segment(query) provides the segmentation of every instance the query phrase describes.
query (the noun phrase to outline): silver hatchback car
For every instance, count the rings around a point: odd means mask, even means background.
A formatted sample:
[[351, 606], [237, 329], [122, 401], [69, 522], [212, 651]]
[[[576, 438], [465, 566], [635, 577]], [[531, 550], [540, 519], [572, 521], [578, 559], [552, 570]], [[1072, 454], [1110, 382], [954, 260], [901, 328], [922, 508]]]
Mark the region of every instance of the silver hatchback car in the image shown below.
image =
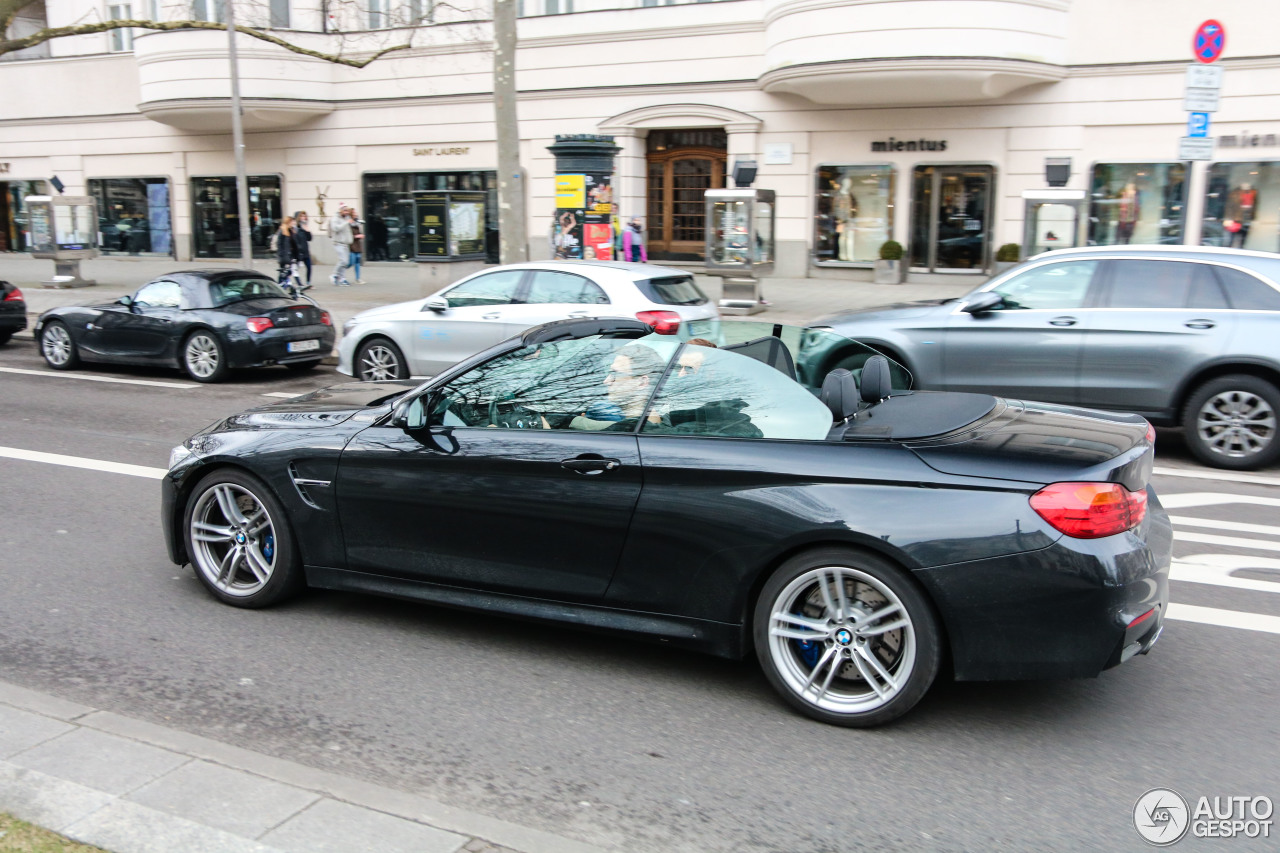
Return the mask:
[[426, 298], [365, 310], [345, 323], [339, 349], [339, 371], [363, 380], [403, 379], [412, 376], [431, 376], [473, 354], [536, 325], [556, 320], [593, 317], [624, 317], [649, 323], [657, 332], [687, 338], [717, 334], [719, 311], [687, 271], [648, 264], [584, 260], [523, 263], [487, 269], [468, 277]]
[[[1206, 464], [1234, 470], [1271, 464], [1280, 454], [1277, 426], [1280, 404], [1280, 255], [1220, 248], [1124, 245], [1061, 250], [1035, 256], [959, 299], [850, 312], [815, 322], [873, 347], [910, 368], [918, 388], [989, 393], [1009, 397], [1139, 413], [1157, 425], [1184, 426], [1188, 447]], [[839, 352], [828, 357], [836, 366]]]

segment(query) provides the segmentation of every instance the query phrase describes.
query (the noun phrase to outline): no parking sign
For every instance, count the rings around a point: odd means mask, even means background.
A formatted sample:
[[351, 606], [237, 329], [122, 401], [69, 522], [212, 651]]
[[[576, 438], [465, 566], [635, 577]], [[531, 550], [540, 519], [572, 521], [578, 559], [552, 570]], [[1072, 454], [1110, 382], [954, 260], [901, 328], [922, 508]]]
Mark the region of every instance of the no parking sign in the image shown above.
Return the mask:
[[1193, 38], [1193, 53], [1196, 59], [1203, 63], [1213, 63], [1220, 58], [1225, 48], [1225, 29], [1217, 20], [1207, 20], [1198, 27]]

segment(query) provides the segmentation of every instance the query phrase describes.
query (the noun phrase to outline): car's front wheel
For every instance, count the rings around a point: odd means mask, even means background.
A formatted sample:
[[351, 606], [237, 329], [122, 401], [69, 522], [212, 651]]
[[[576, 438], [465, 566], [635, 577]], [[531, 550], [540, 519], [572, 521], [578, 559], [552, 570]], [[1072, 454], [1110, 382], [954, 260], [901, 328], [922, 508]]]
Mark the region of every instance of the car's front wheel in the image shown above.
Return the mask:
[[68, 329], [63, 323], [56, 321], [51, 321], [45, 325], [40, 334], [41, 353], [47, 364], [55, 370], [65, 370], [72, 369], [79, 365], [79, 357], [77, 348]]
[[932, 684], [940, 666], [941, 642], [937, 620], [927, 599], [903, 571], [882, 558], [848, 549], [832, 548], [803, 553], [786, 562], [767, 580], [756, 606], [753, 628], [755, 647], [766, 677], [788, 703], [811, 718], [843, 726], [864, 727], [887, 723], [914, 707]]
[[198, 577], [212, 594], [226, 603], [245, 608], [266, 607], [293, 593], [303, 585], [303, 577], [292, 535], [283, 507], [263, 482], [249, 474], [232, 469], [222, 469], [211, 473], [198, 483], [191, 495], [184, 517], [186, 549]]
[[202, 330], [194, 333], [187, 338], [182, 348], [182, 363], [189, 376], [199, 382], [210, 383], [219, 381], [225, 377], [229, 370], [224, 349], [215, 335], [208, 331]]
[[1275, 385], [1263, 379], [1247, 375], [1231, 375], [1211, 380], [1198, 388], [1189, 400], [1184, 414], [1183, 425], [1188, 447], [1202, 462], [1215, 467], [1238, 470], [1261, 467], [1271, 463], [1280, 455], [1280, 443], [1277, 439], [1277, 418], [1280, 411], [1280, 394]]
[[365, 381], [376, 381], [408, 378], [410, 374], [403, 352], [389, 339], [377, 337], [364, 342], [359, 348], [354, 359], [355, 373], [358, 379]]

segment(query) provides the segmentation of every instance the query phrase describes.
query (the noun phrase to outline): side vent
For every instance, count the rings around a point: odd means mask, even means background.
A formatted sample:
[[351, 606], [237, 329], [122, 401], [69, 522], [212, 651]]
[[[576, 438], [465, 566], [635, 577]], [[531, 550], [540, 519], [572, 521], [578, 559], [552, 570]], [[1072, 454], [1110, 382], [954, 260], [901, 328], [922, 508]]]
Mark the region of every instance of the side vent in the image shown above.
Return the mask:
[[315, 509], [323, 511], [323, 507], [313, 499], [308, 490], [312, 488], [326, 488], [331, 485], [331, 481], [304, 478], [300, 476], [294, 463], [290, 462], [288, 468], [291, 479], [302, 500], [309, 506]]

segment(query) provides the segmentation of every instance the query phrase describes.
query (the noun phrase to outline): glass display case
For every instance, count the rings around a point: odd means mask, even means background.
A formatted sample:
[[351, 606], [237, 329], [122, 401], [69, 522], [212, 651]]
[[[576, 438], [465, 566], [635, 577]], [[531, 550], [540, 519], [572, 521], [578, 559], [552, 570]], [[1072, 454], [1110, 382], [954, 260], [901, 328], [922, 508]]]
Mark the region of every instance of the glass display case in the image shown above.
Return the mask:
[[97, 205], [91, 196], [27, 196], [24, 201], [28, 216], [28, 224], [31, 253], [36, 258], [55, 260], [55, 276], [44, 284], [56, 287], [75, 287], [92, 285], [96, 282], [81, 278], [79, 266], [81, 260], [99, 256], [99, 243]]
[[415, 221], [408, 228], [415, 229], [416, 259], [421, 260], [450, 261], [483, 259], [486, 254], [486, 193], [473, 191], [415, 192]]
[[705, 195], [706, 213], [706, 266], [709, 274], [752, 276], [772, 273], [774, 264], [775, 194], [772, 190], [747, 188], [707, 190]]

